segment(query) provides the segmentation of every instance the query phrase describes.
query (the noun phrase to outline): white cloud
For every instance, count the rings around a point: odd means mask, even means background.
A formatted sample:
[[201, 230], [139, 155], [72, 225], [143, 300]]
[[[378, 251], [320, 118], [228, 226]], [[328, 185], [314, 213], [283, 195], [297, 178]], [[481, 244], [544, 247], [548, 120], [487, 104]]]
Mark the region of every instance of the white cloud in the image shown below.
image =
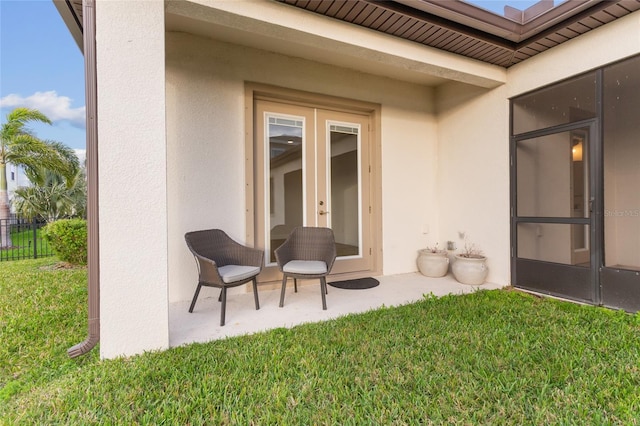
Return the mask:
[[84, 164], [86, 159], [86, 150], [84, 149], [74, 149], [75, 152], [80, 162], [80, 164]]
[[58, 95], [56, 91], [48, 91], [46, 92], [37, 92], [28, 97], [24, 97], [14, 94], [10, 94], [0, 99], [0, 108], [5, 108], [26, 107], [36, 109], [46, 115], [52, 122], [67, 121], [75, 127], [85, 128], [85, 122], [86, 118], [85, 111], [85, 106], [75, 108], [71, 108], [71, 98]]

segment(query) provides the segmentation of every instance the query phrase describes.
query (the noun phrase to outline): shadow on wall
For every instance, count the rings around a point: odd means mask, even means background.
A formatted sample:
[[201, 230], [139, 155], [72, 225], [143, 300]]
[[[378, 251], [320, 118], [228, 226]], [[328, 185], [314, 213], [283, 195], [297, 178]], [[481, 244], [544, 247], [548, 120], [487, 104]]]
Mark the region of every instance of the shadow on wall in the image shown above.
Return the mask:
[[454, 111], [460, 106], [467, 104], [475, 98], [479, 97], [493, 90], [458, 82], [449, 82], [437, 87], [435, 92], [436, 108], [436, 114], [438, 115]]

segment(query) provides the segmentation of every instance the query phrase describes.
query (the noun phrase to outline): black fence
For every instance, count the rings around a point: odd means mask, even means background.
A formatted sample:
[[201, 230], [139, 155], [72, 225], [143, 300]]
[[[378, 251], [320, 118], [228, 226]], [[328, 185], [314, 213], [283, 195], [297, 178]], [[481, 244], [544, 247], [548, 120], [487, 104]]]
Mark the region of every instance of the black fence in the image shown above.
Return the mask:
[[47, 223], [36, 220], [29, 220], [18, 216], [14, 216], [9, 219], [0, 219], [0, 261], [6, 261], [28, 259], [53, 256], [54, 254], [48, 243], [41, 235], [41, 229]]

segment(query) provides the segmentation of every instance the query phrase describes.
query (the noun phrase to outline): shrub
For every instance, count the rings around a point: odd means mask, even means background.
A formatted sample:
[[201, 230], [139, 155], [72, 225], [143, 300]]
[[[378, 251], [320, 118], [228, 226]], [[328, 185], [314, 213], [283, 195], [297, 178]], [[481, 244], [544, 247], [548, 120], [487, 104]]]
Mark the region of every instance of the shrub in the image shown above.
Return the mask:
[[43, 229], [43, 236], [49, 243], [60, 259], [75, 265], [86, 265], [87, 261], [87, 224], [86, 220], [80, 219], [62, 219], [48, 224]]

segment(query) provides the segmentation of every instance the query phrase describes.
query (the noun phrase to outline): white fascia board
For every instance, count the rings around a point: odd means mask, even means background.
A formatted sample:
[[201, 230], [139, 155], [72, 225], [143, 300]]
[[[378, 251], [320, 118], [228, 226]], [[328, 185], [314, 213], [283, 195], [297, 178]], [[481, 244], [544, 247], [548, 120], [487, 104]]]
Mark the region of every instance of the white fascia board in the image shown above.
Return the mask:
[[506, 72], [504, 68], [412, 42], [300, 9], [284, 4], [267, 0], [221, 1], [211, 0], [167, 1], [166, 15], [188, 26], [186, 19], [191, 20], [195, 32], [207, 36], [228, 38], [226, 40], [285, 54], [357, 69], [366, 72], [416, 82], [429, 82], [436, 84], [446, 81], [456, 81], [487, 88], [496, 87], [506, 82]]
[[81, 52], [84, 52], [83, 36], [81, 27], [79, 27], [77, 22], [76, 22], [75, 18], [66, 2], [63, 0], [53, 0], [53, 2], [74, 40], [78, 46]]

